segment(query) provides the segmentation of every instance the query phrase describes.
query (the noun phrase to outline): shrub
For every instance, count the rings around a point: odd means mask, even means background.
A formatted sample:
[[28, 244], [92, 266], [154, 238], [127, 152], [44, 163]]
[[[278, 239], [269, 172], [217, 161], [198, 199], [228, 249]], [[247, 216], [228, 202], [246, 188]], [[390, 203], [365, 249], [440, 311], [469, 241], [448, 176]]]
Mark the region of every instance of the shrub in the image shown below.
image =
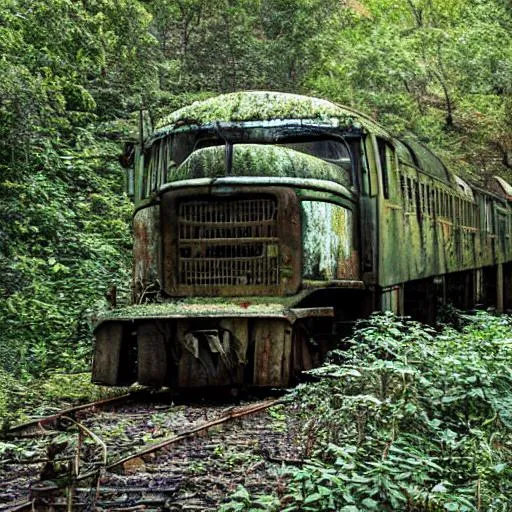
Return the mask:
[[351, 512], [376, 510], [439, 511], [507, 510], [512, 489], [512, 468], [510, 464], [512, 449], [512, 399], [510, 392], [512, 381], [512, 321], [510, 317], [496, 317], [483, 313], [476, 315], [460, 332], [447, 326], [438, 335], [431, 329], [413, 321], [398, 318], [388, 313], [373, 315], [370, 319], [359, 323], [346, 351], [336, 350], [331, 352], [325, 365], [311, 372], [321, 378], [319, 382], [300, 386], [292, 394], [292, 404], [303, 423], [303, 448], [306, 461], [302, 468], [288, 467], [283, 470], [288, 479], [288, 488], [275, 511], [335, 511]]

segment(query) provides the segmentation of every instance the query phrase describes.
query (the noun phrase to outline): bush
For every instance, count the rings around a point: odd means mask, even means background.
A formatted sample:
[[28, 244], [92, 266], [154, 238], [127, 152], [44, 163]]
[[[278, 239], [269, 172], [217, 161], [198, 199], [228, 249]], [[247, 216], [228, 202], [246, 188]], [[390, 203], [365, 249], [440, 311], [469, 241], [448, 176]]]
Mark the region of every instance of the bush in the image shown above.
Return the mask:
[[333, 350], [324, 366], [311, 372], [322, 378], [319, 382], [301, 386], [293, 394], [293, 404], [304, 424], [303, 432], [307, 461], [301, 468], [291, 467], [285, 469], [289, 487], [275, 511], [335, 511], [351, 512], [377, 510], [424, 511], [506, 511], [512, 491], [512, 430], [511, 366], [512, 358], [512, 318], [479, 313], [460, 332], [447, 326], [439, 334], [416, 322], [397, 318], [390, 314], [377, 314], [359, 324], [347, 351]]

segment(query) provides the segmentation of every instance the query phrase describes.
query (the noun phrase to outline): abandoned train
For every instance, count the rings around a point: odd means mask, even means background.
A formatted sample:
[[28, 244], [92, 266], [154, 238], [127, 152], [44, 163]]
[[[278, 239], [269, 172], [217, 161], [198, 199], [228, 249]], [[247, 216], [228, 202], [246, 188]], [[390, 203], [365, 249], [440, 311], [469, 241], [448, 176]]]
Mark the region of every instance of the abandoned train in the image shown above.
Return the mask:
[[509, 306], [512, 274], [511, 212], [512, 187], [500, 178], [495, 178], [490, 191], [471, 186], [448, 170], [434, 154], [414, 138], [396, 139], [365, 115], [322, 99], [272, 92], [243, 92], [224, 95], [192, 104], [168, 115], [151, 135], [135, 147], [133, 173], [135, 211], [133, 220], [134, 238], [133, 305], [104, 314], [96, 327], [93, 381], [109, 385], [141, 384], [182, 388], [206, 386], [287, 386], [299, 371], [315, 366], [333, 338], [339, 338], [355, 320], [375, 310], [390, 310], [423, 318], [431, 317], [439, 299], [467, 308], [477, 301], [494, 303], [499, 310]]

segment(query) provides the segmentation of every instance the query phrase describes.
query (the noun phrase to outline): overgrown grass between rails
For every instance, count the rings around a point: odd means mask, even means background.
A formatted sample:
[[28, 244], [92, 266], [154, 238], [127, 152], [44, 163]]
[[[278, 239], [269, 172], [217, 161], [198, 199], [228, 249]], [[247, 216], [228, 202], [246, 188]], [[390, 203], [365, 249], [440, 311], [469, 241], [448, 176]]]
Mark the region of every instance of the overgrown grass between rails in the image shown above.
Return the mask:
[[336, 350], [330, 353], [326, 364], [312, 373], [322, 378], [319, 382], [300, 386], [292, 394], [290, 406], [303, 424], [303, 451], [306, 460], [302, 467], [283, 467], [285, 490], [272, 496], [252, 496], [242, 487], [222, 507], [222, 512], [251, 510], [363, 512], [375, 510], [426, 511], [508, 511], [512, 505], [512, 317], [479, 313], [461, 331], [447, 326], [439, 333], [416, 322], [397, 318], [390, 314], [378, 314], [360, 323], [346, 351]]

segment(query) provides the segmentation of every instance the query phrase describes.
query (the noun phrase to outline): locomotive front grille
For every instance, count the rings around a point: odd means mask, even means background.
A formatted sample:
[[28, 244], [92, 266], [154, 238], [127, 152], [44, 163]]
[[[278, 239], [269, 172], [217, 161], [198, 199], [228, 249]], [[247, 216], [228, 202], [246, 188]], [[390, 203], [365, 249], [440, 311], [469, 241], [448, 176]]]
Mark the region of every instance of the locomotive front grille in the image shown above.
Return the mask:
[[178, 285], [209, 288], [220, 286], [250, 286], [254, 287], [275, 286], [280, 285], [279, 266], [280, 252], [277, 221], [278, 205], [276, 199], [271, 197], [253, 197], [251, 198], [221, 199], [217, 198], [207, 199], [181, 200], [178, 205]]

